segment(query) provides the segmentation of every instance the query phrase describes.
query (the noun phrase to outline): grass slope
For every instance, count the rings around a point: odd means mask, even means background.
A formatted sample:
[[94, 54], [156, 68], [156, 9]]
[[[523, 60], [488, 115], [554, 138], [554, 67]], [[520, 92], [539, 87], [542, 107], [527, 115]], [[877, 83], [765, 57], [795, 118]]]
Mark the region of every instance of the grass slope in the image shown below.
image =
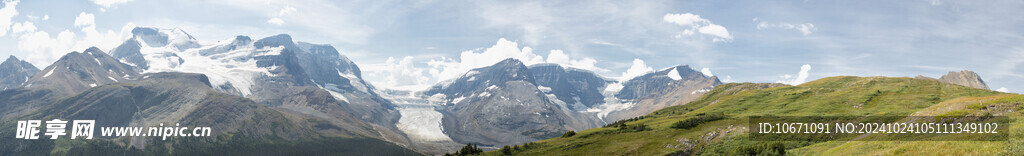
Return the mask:
[[[734, 83], [716, 86], [714, 90], [697, 100], [686, 104], [662, 109], [649, 114], [638, 120], [625, 122], [621, 125], [609, 126], [582, 131], [570, 137], [553, 138], [515, 147], [509, 150], [497, 150], [484, 153], [484, 155], [687, 155], [695, 154], [704, 155], [742, 155], [774, 148], [779, 149], [784, 148], [788, 154], [816, 154], [832, 152], [836, 154], [859, 154], [872, 155], [880, 153], [846, 153], [838, 152], [850, 150], [871, 151], [875, 145], [856, 146], [833, 142], [790, 141], [784, 142], [753, 141], [747, 138], [746, 116], [758, 115], [801, 116], [842, 116], [893, 115], [906, 116], [947, 104], [942, 102], [963, 97], [981, 97], [999, 95], [1006, 96], [1002, 93], [943, 83], [937, 81], [907, 78], [841, 76], [824, 78], [797, 86], [787, 86], [779, 84], [749, 83]], [[688, 120], [701, 122], [695, 128], [672, 128], [673, 123]], [[714, 115], [724, 115], [726, 119], [716, 120], [694, 120]], [[1001, 145], [980, 145], [993, 150]], [[641, 130], [631, 129], [639, 126], [647, 128]]]

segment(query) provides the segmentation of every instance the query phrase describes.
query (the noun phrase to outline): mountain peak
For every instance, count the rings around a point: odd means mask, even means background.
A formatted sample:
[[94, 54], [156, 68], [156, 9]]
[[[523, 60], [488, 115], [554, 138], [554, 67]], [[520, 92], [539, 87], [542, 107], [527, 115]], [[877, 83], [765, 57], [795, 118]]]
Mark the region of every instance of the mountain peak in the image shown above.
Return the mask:
[[135, 27], [131, 32], [132, 34], [136, 36], [143, 35], [159, 35], [159, 32], [157, 28], [149, 27]]
[[94, 46], [92, 47], [88, 48], [82, 52], [85, 53], [97, 53], [95, 52], [103, 53], [103, 51], [98, 48]]
[[972, 71], [968, 70], [962, 70], [958, 72], [955, 71], [951, 71], [945, 75], [939, 78], [939, 81], [971, 87], [975, 88], [984, 89], [990, 89], [987, 85], [978, 74]]
[[5, 62], [16, 61], [16, 62], [20, 62], [20, 60], [13, 55], [10, 55], [8, 59], [5, 60]]
[[237, 35], [233, 41], [233, 44], [239, 44], [251, 42], [253, 40], [250, 37], [242, 35]]
[[297, 46], [290, 35], [286, 34], [277, 34], [279, 35], [270, 36], [259, 40], [254, 43], [254, 46], [257, 48], [270, 47], [285, 46], [286, 49], [295, 49], [299, 48]]
[[513, 58], [507, 58], [493, 65], [496, 66], [511, 67], [515, 67], [520, 66], [525, 67], [525, 66], [520, 60]]

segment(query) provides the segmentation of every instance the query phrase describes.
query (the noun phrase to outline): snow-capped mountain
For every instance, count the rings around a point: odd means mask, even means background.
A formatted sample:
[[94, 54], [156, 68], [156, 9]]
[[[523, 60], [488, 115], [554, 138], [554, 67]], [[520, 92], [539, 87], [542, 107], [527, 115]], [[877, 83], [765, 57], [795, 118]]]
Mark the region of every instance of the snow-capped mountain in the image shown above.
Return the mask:
[[554, 137], [567, 130], [580, 130], [597, 127], [617, 120], [639, 116], [658, 109], [691, 101], [721, 83], [715, 76], [707, 76], [686, 66], [676, 66], [653, 72], [621, 82], [602, 77], [590, 71], [565, 67], [555, 64], [540, 64], [527, 67], [521, 62], [515, 59], [507, 59], [490, 66], [474, 69], [457, 78], [442, 82], [420, 93], [423, 98], [428, 98], [445, 104], [436, 107], [444, 116], [443, 131], [455, 141], [462, 143], [474, 143], [497, 146], [514, 144]]
[[[94, 47], [81, 52], [71, 52], [35, 75], [21, 88], [0, 92], [0, 118], [21, 117], [33, 112], [42, 112], [72, 119], [102, 119], [104, 126], [150, 126], [157, 123], [177, 123], [213, 125], [220, 130], [217, 134], [243, 134], [254, 139], [282, 139], [296, 143], [352, 139], [361, 140], [371, 147], [404, 152], [410, 141], [395, 125], [399, 115], [390, 102], [378, 96], [375, 89], [362, 80], [357, 66], [328, 45], [320, 45], [293, 41], [289, 35], [277, 35], [254, 41], [248, 37], [242, 36], [219, 42], [201, 42], [180, 29], [137, 28], [132, 31], [134, 36], [111, 51], [114, 57]], [[113, 140], [117, 144], [143, 148], [148, 144], [146, 140], [132, 139]], [[207, 141], [219, 144], [238, 144], [243, 142], [213, 139]], [[370, 151], [373, 149], [352, 149], [351, 151]], [[269, 147], [286, 147], [273, 145], [265, 145]], [[404, 146], [400, 147], [383, 140]]]
[[557, 136], [569, 130], [579, 130], [590, 127], [597, 127], [593, 122], [581, 122], [563, 106], [555, 105], [539, 88], [532, 72], [521, 61], [514, 59], [506, 59], [491, 66], [474, 69], [459, 78], [439, 84], [423, 92], [424, 96], [429, 94], [432, 99], [441, 99], [448, 104], [441, 107], [440, 111], [444, 114], [443, 129], [456, 142], [473, 143], [496, 146], [523, 143]]
[[[320, 117], [330, 121], [340, 121], [354, 118], [371, 124], [373, 129], [380, 131], [378, 135], [400, 144], [407, 144], [408, 140], [395, 125], [400, 115], [388, 100], [380, 97], [374, 87], [362, 80], [361, 72], [356, 64], [341, 54], [332, 46], [293, 41], [288, 34], [275, 35], [256, 40], [246, 36], [239, 36], [216, 42], [200, 41], [180, 29], [140, 28], [133, 29], [133, 37], [111, 51], [115, 58], [140, 69], [145, 73], [174, 72], [206, 74], [213, 88], [219, 91], [248, 98], [265, 106]], [[331, 98], [324, 102], [322, 97]]]
[[722, 83], [717, 77], [705, 75], [691, 68], [687, 64], [667, 68], [635, 77], [620, 84], [614, 84], [610, 86], [621, 87], [621, 89], [617, 88], [610, 88], [607, 90], [620, 90], [614, 96], [615, 101], [628, 104], [628, 107], [621, 107], [612, 111], [605, 110], [603, 114], [599, 114], [605, 121], [609, 122], [641, 116], [662, 108], [677, 105], [684, 104], [690, 101], [694, 100]]
[[578, 111], [582, 111], [598, 105], [604, 104], [604, 96], [602, 92], [607, 85], [616, 81], [604, 78], [590, 71], [568, 67], [563, 67], [556, 64], [539, 64], [528, 67], [536, 79], [538, 87], [545, 93], [554, 97], [558, 102], [565, 103], [571, 110]]
[[29, 80], [29, 78], [40, 71], [40, 70], [33, 65], [25, 61], [20, 60], [12, 55], [7, 59], [0, 64], [0, 90], [4, 90], [12, 88], [17, 88]]

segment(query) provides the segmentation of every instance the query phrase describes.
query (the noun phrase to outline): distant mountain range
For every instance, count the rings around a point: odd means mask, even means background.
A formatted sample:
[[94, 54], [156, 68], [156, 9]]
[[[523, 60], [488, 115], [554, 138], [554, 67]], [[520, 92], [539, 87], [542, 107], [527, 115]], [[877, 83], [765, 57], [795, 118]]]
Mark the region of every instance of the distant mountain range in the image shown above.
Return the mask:
[[527, 66], [515, 59], [507, 59], [490, 66], [474, 69], [457, 78], [443, 82], [422, 92], [422, 96], [434, 99], [440, 99], [445, 103], [436, 108], [444, 115], [443, 126], [445, 133], [457, 142], [496, 146], [524, 143], [558, 136], [567, 131], [578, 131], [598, 127], [616, 120], [635, 117], [675, 104], [670, 102], [688, 102], [702, 95], [713, 87], [722, 83], [715, 77], [708, 77], [686, 66], [677, 66], [639, 76], [624, 82], [620, 82], [602, 77], [590, 71], [564, 67], [554, 64], [543, 64]]
[[[394, 124], [398, 119], [398, 113], [390, 103], [376, 94], [375, 89], [360, 79], [358, 67], [339, 54], [333, 47], [292, 41], [288, 35], [279, 35], [253, 41], [241, 35], [233, 40], [214, 43], [201, 43], [179, 29], [136, 28], [131, 32], [135, 35], [113, 50], [110, 55], [96, 48], [89, 48], [82, 52], [71, 52], [41, 71], [21, 70], [9, 70], [13, 73], [35, 73], [22, 87], [0, 91], [0, 106], [5, 136], [12, 135], [15, 120], [46, 119], [96, 119], [97, 126], [112, 127], [136, 126], [141, 127], [178, 123], [191, 126], [210, 126], [215, 129], [213, 137], [201, 139], [180, 138], [181, 142], [169, 143], [141, 137], [103, 138], [89, 141], [77, 140], [88, 145], [113, 145], [122, 147], [96, 147], [55, 144], [53, 140], [16, 140], [8, 136], [0, 148], [0, 155], [32, 153], [40, 149], [94, 150], [98, 148], [113, 148], [114, 153], [150, 153], [201, 154], [222, 149], [236, 153], [265, 154], [287, 152], [291, 154], [310, 153], [362, 154], [366, 153], [419, 154], [410, 150], [409, 142]], [[294, 147], [301, 144], [326, 146]]]
[[[332, 46], [293, 41], [289, 35], [283, 34], [255, 40], [245, 35], [216, 42], [199, 41], [181, 29], [140, 28], [132, 29], [132, 37], [108, 52], [94, 47], [80, 52], [70, 52], [42, 70], [12, 56], [0, 64], [0, 132], [0, 155], [20, 155], [41, 152], [110, 149], [112, 153], [197, 154], [224, 149], [240, 154], [304, 154], [393, 155], [440, 154], [457, 150], [463, 144], [477, 144], [490, 149], [557, 137], [569, 131], [582, 131], [603, 126], [617, 121], [643, 116], [665, 108], [681, 106], [700, 99], [723, 83], [717, 77], [703, 74], [686, 65], [673, 66], [621, 81], [606, 78], [591, 71], [552, 64], [527, 65], [517, 59], [506, 59], [489, 66], [473, 69], [454, 79], [443, 81], [423, 91], [397, 91], [377, 88], [363, 80], [359, 67]], [[213, 137], [201, 139], [179, 138], [170, 142], [144, 137], [103, 138], [89, 141], [73, 140], [68, 143], [50, 140], [13, 140], [14, 122], [28, 119], [49, 120], [95, 119], [103, 127], [148, 126], [179, 123], [190, 126], [212, 126], [215, 130]], [[977, 74], [969, 71], [952, 72], [940, 79], [920, 78], [984, 89], [989, 89]], [[100, 155], [110, 153], [91, 151]]]

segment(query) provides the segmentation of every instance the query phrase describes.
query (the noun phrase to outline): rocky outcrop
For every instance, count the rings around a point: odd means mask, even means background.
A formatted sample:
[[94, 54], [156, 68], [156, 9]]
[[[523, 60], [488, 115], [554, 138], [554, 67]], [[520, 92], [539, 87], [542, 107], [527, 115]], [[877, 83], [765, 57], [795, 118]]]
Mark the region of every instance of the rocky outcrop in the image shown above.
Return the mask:
[[962, 70], [958, 72], [952, 71], [942, 76], [938, 79], [922, 76], [918, 76], [914, 78], [921, 79], [925, 79], [936, 80], [940, 82], [953, 84], [965, 86], [974, 88], [983, 89], [990, 89], [981, 77], [976, 73], [972, 71], [968, 70]]

